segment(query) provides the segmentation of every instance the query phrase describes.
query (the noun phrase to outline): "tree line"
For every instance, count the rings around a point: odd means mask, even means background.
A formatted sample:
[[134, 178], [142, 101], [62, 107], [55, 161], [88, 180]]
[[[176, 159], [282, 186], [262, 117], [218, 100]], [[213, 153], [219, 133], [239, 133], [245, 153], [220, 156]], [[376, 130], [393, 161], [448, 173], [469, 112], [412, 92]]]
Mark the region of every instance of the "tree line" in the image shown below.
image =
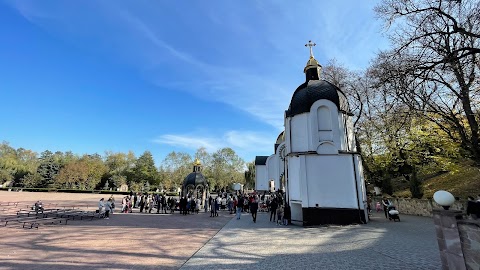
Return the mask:
[[182, 184], [185, 177], [192, 172], [194, 159], [199, 159], [203, 167], [203, 173], [209, 183], [211, 191], [229, 187], [232, 183], [245, 183], [245, 173], [246, 163], [230, 148], [222, 148], [213, 153], [209, 153], [203, 148], [199, 148], [193, 156], [183, 152], [170, 152], [157, 168], [151, 152], [146, 151], [137, 158], [133, 152], [123, 153], [106, 152], [103, 156], [96, 154], [77, 155], [69, 151], [65, 152], [52, 152], [47, 150], [39, 154], [33, 151], [22, 148], [15, 149], [5, 142], [0, 144], [0, 183], [7, 183], [13, 187], [37, 188], [77, 189], [82, 190], [107, 189], [115, 190], [125, 184], [135, 191], [146, 191], [153, 190], [176, 191]]

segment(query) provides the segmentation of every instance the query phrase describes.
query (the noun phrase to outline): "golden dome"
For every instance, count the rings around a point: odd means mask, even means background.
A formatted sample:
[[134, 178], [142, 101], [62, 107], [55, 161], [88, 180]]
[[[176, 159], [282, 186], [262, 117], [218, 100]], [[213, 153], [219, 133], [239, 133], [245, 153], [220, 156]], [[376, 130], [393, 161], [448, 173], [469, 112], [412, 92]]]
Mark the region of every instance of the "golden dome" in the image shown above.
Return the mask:
[[199, 159], [197, 157], [194, 162], [194, 165], [197, 166], [201, 166], [201, 163]]
[[321, 67], [321, 66], [316, 59], [312, 56], [310, 56], [309, 60], [308, 60], [306, 65], [304, 69], [304, 72], [305, 74], [307, 70], [311, 68], [314, 68]]

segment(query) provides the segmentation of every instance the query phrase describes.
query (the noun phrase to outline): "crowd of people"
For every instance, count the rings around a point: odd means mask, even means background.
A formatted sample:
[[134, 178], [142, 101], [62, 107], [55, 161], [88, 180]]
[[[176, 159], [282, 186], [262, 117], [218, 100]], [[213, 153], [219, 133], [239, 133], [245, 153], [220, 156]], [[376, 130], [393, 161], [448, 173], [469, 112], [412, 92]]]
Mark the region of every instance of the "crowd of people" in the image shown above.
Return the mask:
[[[251, 214], [253, 222], [256, 223], [258, 211], [270, 212], [270, 220], [279, 224], [287, 225], [288, 221], [283, 197], [281, 193], [274, 193], [259, 195], [255, 193], [246, 194], [238, 192], [235, 194], [228, 194], [224, 192], [215, 197], [210, 196], [202, 203], [202, 199], [191, 196], [184, 196], [179, 199], [159, 194], [152, 194], [132, 193], [122, 198], [121, 213], [132, 213], [132, 208], [139, 208], [139, 213], [173, 213], [178, 210], [182, 215], [197, 213], [197, 215], [202, 207], [205, 212], [210, 212], [210, 217], [217, 217], [220, 210], [228, 211], [231, 214], [236, 214], [237, 219], [240, 219], [242, 212]], [[98, 206], [98, 211], [103, 214], [107, 220], [115, 210], [115, 200], [113, 195], [106, 201], [101, 197]]]
[[208, 202], [206, 205], [205, 211], [210, 211], [210, 216], [213, 217], [218, 216], [218, 211], [221, 209], [227, 210], [231, 214], [236, 214], [237, 220], [241, 218], [241, 213], [244, 212], [251, 214], [253, 222], [256, 223], [258, 211], [269, 212], [270, 214], [270, 221], [276, 222], [279, 224], [288, 225], [288, 218], [285, 214], [284, 200], [281, 193], [276, 193], [266, 194], [266, 191], [262, 196], [255, 193], [247, 194], [237, 193], [239, 194], [221, 194], [215, 198], [209, 197]]

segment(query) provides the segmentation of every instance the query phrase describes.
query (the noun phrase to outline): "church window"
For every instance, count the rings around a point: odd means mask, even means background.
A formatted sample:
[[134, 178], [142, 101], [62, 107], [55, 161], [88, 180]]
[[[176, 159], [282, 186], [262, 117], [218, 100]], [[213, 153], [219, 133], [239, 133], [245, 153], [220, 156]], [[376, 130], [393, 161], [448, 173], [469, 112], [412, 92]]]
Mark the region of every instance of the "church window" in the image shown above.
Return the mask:
[[323, 141], [333, 141], [332, 121], [331, 114], [331, 110], [326, 106], [320, 106], [317, 110], [318, 132], [318, 138], [320, 142]]
[[318, 109], [317, 113], [318, 125], [318, 130], [321, 131], [330, 131], [332, 130], [331, 115], [330, 110], [328, 107], [324, 106], [320, 106]]

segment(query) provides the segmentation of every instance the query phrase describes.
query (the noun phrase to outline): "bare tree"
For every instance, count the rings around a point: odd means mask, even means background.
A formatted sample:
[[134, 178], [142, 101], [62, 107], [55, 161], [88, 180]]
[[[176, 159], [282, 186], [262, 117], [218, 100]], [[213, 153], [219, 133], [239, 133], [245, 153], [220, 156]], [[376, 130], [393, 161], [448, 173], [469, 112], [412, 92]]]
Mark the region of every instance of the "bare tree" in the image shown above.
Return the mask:
[[480, 51], [480, 2], [472, 0], [453, 1], [441, 0], [386, 0], [376, 7], [376, 12], [386, 23], [393, 46], [391, 50], [380, 53], [374, 62], [371, 70], [376, 80], [376, 86], [388, 91], [391, 95], [396, 97], [411, 110], [422, 115], [427, 119], [435, 123], [453, 139], [461, 143], [461, 147], [469, 153], [474, 160], [480, 161], [478, 96], [480, 88], [478, 55]]

